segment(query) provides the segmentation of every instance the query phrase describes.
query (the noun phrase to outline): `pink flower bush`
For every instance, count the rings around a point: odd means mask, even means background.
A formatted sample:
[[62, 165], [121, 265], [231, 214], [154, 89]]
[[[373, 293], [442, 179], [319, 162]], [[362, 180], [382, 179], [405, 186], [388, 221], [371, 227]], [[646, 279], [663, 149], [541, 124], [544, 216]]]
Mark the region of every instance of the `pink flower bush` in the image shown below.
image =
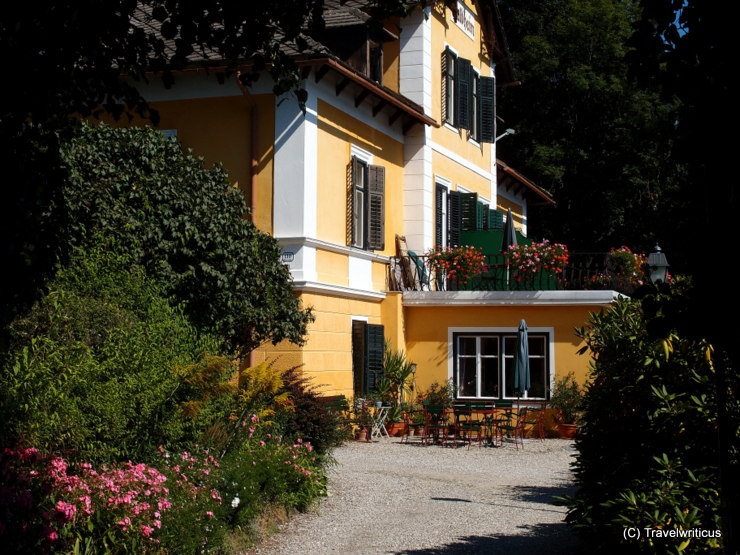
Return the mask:
[[[189, 501], [203, 496], [208, 507], [222, 503], [219, 491], [199, 482], [199, 477], [209, 475], [219, 464], [211, 455], [205, 455], [201, 458], [186, 452], [179, 457], [185, 462], [179, 472], [175, 472], [165, 464], [165, 473], [144, 464], [125, 463], [96, 470], [88, 463], [78, 464], [79, 474], [68, 474], [70, 466], [60, 457], [40, 454], [35, 448], [16, 450], [5, 449], [0, 457], [0, 473], [3, 477], [3, 485], [0, 489], [0, 505], [6, 508], [0, 515], [0, 542], [16, 541], [15, 533], [24, 537], [17, 539], [18, 545], [40, 545], [43, 551], [66, 550], [75, 537], [92, 537], [96, 545], [105, 545], [111, 541], [120, 545], [137, 545], [134, 536], [156, 545], [159, 541], [156, 536], [162, 525], [162, 515], [176, 506], [171, 501], [173, 494]], [[160, 450], [166, 463], [165, 451]]]
[[647, 259], [645, 255], [632, 252], [626, 245], [619, 248], [612, 248], [606, 258], [606, 272], [592, 276], [587, 287], [591, 289], [614, 289], [630, 295], [638, 287], [647, 282], [648, 276], [646, 271]]
[[544, 240], [540, 242], [534, 242], [530, 245], [518, 245], [510, 247], [508, 254], [508, 263], [514, 272], [515, 279], [520, 282], [531, 278], [539, 272], [546, 272], [556, 275], [562, 273], [567, 265], [569, 258], [568, 249], [565, 245]]

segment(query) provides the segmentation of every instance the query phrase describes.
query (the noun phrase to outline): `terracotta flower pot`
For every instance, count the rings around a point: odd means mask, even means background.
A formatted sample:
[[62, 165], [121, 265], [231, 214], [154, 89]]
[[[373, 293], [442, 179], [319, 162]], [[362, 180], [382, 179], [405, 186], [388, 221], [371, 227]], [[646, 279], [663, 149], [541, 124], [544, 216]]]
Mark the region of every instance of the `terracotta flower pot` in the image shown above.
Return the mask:
[[577, 426], [574, 424], [566, 424], [558, 423], [557, 428], [561, 438], [568, 439], [575, 439], [577, 431]]

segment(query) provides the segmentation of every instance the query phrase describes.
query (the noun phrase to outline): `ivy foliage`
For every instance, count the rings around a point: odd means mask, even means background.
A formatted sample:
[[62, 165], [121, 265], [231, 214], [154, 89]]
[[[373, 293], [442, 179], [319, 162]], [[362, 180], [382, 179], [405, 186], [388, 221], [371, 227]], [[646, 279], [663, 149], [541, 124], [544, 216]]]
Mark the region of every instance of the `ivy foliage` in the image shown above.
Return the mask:
[[286, 339], [300, 344], [312, 318], [310, 310], [302, 310], [291, 289], [291, 277], [286, 267], [279, 262], [280, 250], [275, 239], [261, 232], [244, 217], [247, 211], [243, 193], [230, 185], [223, 167], [204, 168], [203, 160], [183, 151], [179, 143], [150, 128], [118, 128], [84, 123], [76, 136], [62, 145], [62, 162], [68, 174], [60, 207], [64, 224], [58, 231], [72, 245], [83, 245], [91, 233], [113, 239], [118, 250], [146, 269], [146, 273], [165, 286], [165, 293], [184, 305], [186, 313], [199, 329], [215, 332], [235, 347], [248, 351], [265, 341], [277, 342]]
[[[673, 331], [660, 340], [650, 334], [640, 301], [622, 300], [608, 311], [592, 315], [586, 328], [578, 331], [592, 357], [592, 374], [583, 405], [583, 420], [576, 443], [578, 450], [575, 471], [579, 489], [570, 503], [569, 522], [589, 532], [601, 548], [618, 549], [649, 553], [697, 552], [719, 545], [719, 538], [672, 538], [629, 540], [621, 533], [628, 527], [685, 530], [696, 528], [717, 531], [720, 524], [720, 497], [719, 471], [720, 449], [731, 454], [734, 466], [738, 467], [740, 407], [737, 396], [740, 386], [736, 375], [728, 385], [729, 397], [725, 408], [730, 417], [726, 424], [733, 427], [731, 445], [718, 446], [718, 407], [716, 365], [728, 363], [723, 357], [717, 356], [708, 341], [683, 338]], [[674, 291], [668, 293], [679, 298], [682, 293]], [[680, 279], [673, 289], [684, 287]]]
[[[2, 438], [4, 445], [29, 445], [82, 460], [109, 462], [120, 460], [147, 460], [159, 445], [186, 444], [195, 440], [208, 424], [208, 420], [191, 417], [185, 410], [185, 402], [198, 402], [212, 411], [228, 390], [228, 380], [234, 369], [223, 358], [215, 357], [219, 344], [217, 337], [198, 334], [180, 308], [172, 306], [166, 298], [163, 287], [146, 276], [142, 268], [132, 265], [129, 257], [109, 253], [99, 248], [74, 253], [69, 266], [59, 272], [45, 297], [11, 326], [11, 348], [3, 357], [1, 371], [3, 387], [0, 391], [0, 417], [3, 421]], [[217, 366], [218, 376], [205, 383], [197, 378], [202, 366]]]

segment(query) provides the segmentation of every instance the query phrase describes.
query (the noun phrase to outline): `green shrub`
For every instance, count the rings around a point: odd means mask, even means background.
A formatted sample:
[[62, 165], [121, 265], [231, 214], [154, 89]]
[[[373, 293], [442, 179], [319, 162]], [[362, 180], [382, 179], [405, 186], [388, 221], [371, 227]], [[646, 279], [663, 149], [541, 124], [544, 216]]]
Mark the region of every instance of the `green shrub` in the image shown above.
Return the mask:
[[579, 418], [583, 399], [581, 389], [575, 379], [574, 374], [571, 372], [555, 381], [553, 391], [548, 404], [550, 408], [554, 410], [556, 419], [561, 423], [566, 424], [576, 424]]
[[[200, 399], [207, 404], [213, 402], [203, 384], [193, 380], [193, 365], [201, 361], [208, 351], [215, 352], [219, 344], [215, 338], [197, 333], [181, 310], [170, 305], [164, 296], [162, 287], [146, 277], [142, 269], [132, 265], [128, 257], [106, 253], [98, 249], [87, 253], [79, 252], [51, 284], [48, 295], [12, 325], [12, 348], [4, 358], [1, 371], [4, 386], [0, 392], [0, 414], [4, 423], [2, 435], [6, 445], [23, 444], [89, 461], [147, 460], [159, 444], [170, 445], [195, 439], [206, 423], [196, 417], [185, 418], [181, 403]], [[215, 381], [227, 381], [230, 368], [221, 367], [222, 373]]]
[[182, 303], [188, 316], [200, 330], [214, 331], [247, 352], [265, 341], [279, 342], [284, 339], [300, 343], [312, 318], [309, 310], [301, 310], [299, 301], [292, 293], [290, 272], [280, 261], [280, 249], [275, 238], [259, 231], [246, 217], [247, 209], [243, 193], [231, 185], [222, 166], [205, 169], [203, 160], [185, 152], [177, 141], [165, 139], [161, 133], [151, 128], [115, 128], [84, 123], [77, 136], [62, 145], [62, 159], [68, 174], [59, 208], [60, 233], [72, 245], [84, 245], [88, 233], [93, 232], [115, 240], [120, 252], [124, 252], [165, 287], [166, 293]]
[[337, 412], [328, 411], [319, 394], [302, 372], [300, 367], [293, 367], [283, 373], [284, 384], [282, 390], [288, 393], [291, 403], [280, 410], [276, 418], [284, 436], [295, 439], [300, 439], [311, 443], [317, 453], [322, 456], [351, 437], [351, 430], [344, 415]]
[[[680, 549], [688, 554], [717, 546], [717, 538], [664, 538], [652, 540], [643, 533], [640, 541], [623, 539], [624, 527], [675, 529], [699, 528], [715, 531], [719, 529], [719, 459], [715, 364], [725, 364], [706, 341], [685, 339], [673, 333], [662, 339], [654, 339], [648, 334], [646, 321], [638, 301], [621, 300], [610, 310], [591, 316], [588, 326], [579, 332], [592, 355], [592, 373], [583, 404], [583, 417], [576, 444], [578, 451], [575, 467], [578, 491], [571, 500], [568, 521], [589, 532], [599, 549], [628, 549], [632, 552], [671, 553]], [[731, 386], [730, 425], [738, 430], [737, 379], [736, 375]], [[735, 433], [734, 444], [722, 447], [737, 454], [738, 438]]]

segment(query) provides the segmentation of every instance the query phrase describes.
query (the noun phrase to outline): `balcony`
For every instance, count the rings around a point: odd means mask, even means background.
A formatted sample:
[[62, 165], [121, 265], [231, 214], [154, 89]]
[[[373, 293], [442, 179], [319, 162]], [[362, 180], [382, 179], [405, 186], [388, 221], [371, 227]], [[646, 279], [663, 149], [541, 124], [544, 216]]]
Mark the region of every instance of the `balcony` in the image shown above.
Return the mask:
[[577, 290], [593, 289], [614, 290], [630, 295], [637, 283], [633, 280], [628, 280], [610, 271], [608, 265], [609, 253], [570, 253], [567, 265], [560, 274], [546, 271], [532, 272], [519, 272], [508, 263], [509, 256], [505, 254], [485, 255], [482, 266], [483, 272], [471, 278], [450, 277], [431, 262], [429, 256], [417, 255], [391, 258], [389, 267], [388, 284], [388, 291], [532, 291]]

